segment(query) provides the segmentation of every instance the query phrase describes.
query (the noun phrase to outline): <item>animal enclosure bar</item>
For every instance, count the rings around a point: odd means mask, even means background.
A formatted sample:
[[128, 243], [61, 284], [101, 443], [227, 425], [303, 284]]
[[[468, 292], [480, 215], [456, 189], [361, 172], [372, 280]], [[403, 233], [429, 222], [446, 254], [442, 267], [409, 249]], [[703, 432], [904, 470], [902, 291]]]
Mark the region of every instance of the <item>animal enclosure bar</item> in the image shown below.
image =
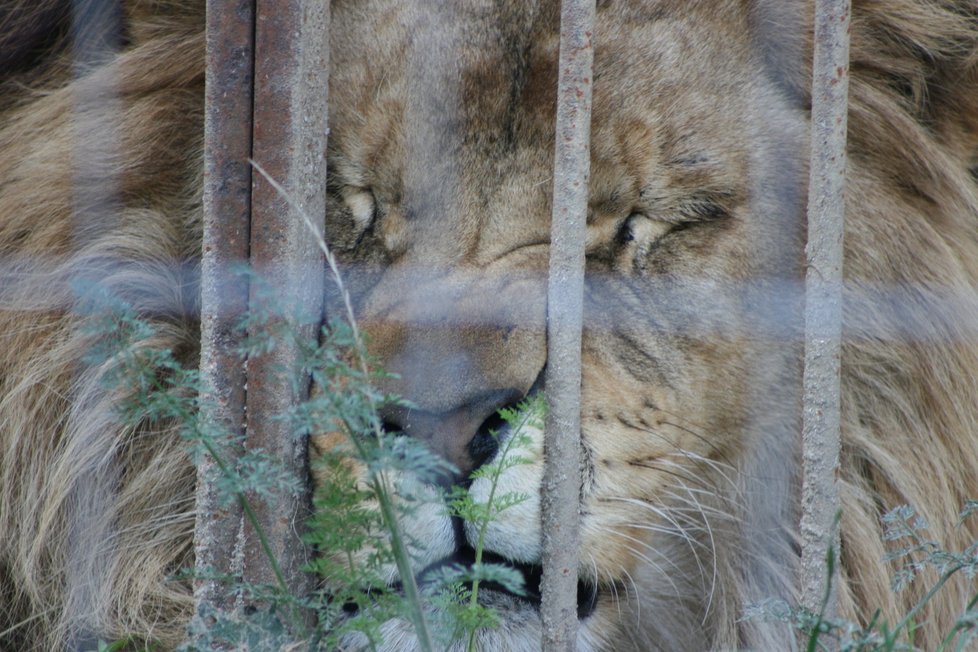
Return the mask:
[[[248, 288], [246, 279], [232, 273], [233, 266], [245, 264], [249, 255], [251, 170], [247, 160], [251, 155], [253, 47], [254, 14], [252, 0], [209, 0], [207, 4], [206, 46], [205, 137], [203, 205], [203, 239], [201, 273], [201, 379], [209, 392], [202, 404], [203, 421], [222, 424], [236, 438], [244, 434], [246, 377], [237, 350], [235, 323], [247, 312]], [[216, 580], [206, 579], [208, 571], [230, 575], [241, 517], [240, 502], [223, 508], [215, 485], [222, 472], [217, 460], [208, 455], [198, 467], [194, 548], [198, 578], [195, 584], [195, 599], [199, 608], [205, 603], [219, 610], [230, 608], [230, 597]], [[233, 446], [219, 452], [222, 462], [233, 465], [238, 454]]]
[[[840, 445], [840, 371], [842, 324], [842, 285], [844, 198], [845, 189], [850, 8], [850, 0], [818, 0], [816, 4], [811, 123], [811, 155], [808, 202], [808, 240], [806, 250], [807, 267], [805, 287], [805, 358], [803, 384], [803, 449], [804, 471], [801, 524], [802, 552], [800, 579], [801, 605], [818, 614], [821, 607], [828, 575], [824, 561], [828, 548], [838, 551], [838, 537], [833, 524], [840, 503], [836, 482]], [[834, 598], [826, 606], [826, 614], [835, 613]]]
[[[214, 413], [205, 417], [225, 424], [234, 434], [246, 433], [247, 446], [271, 452], [298, 478], [306, 477], [305, 441], [296, 438], [281, 415], [306, 396], [309, 384], [299, 377], [298, 342], [288, 338], [276, 342], [273, 351], [249, 358], [244, 368], [236, 350], [241, 345], [233, 330], [247, 312], [266, 314], [272, 322], [285, 323], [301, 338], [316, 339], [322, 314], [323, 262], [316, 241], [298, 211], [318, 217], [325, 213], [325, 168], [329, 3], [297, 1], [286, 3], [211, 0], [207, 6], [207, 51], [205, 215], [202, 273], [202, 373]], [[248, 523], [240, 542], [241, 509], [220, 507], [213, 484], [221, 471], [212, 459], [200, 466], [195, 542], [198, 570], [228, 573], [234, 570], [233, 550], [242, 547], [241, 571], [250, 583], [285, 584], [295, 594], [304, 594], [309, 587], [301, 569], [307, 557], [297, 523], [307, 511], [308, 496], [279, 493], [274, 498], [252, 502], [264, 538]], [[218, 609], [230, 606], [215, 582], [199, 580], [195, 591], [199, 609], [205, 602]], [[248, 260], [257, 280], [250, 285], [233, 267]], [[251, 169], [250, 158], [289, 195], [282, 197], [269, 181]], [[234, 466], [234, 450], [222, 451], [225, 463]]]
[[[252, 157], [263, 171], [253, 175], [250, 263], [257, 280], [251, 287], [250, 311], [269, 315], [274, 333], [276, 323], [286, 325], [295, 336], [276, 339], [273, 349], [248, 358], [247, 447], [267, 450], [298, 478], [306, 477], [306, 441], [295, 436], [283, 415], [308, 396], [309, 380], [301, 377], [300, 341], [315, 343], [322, 318], [324, 263], [315, 237], [306, 226], [301, 213], [315, 217], [322, 232], [325, 209], [329, 4], [317, 0], [259, 1], [256, 5], [253, 138]], [[304, 595], [311, 586], [302, 569], [308, 557], [298, 534], [308, 510], [309, 495], [292, 495], [281, 490], [271, 499], [256, 501], [256, 510], [266, 541], [246, 521], [244, 547], [244, 580], [257, 583], [285, 583], [294, 595]], [[272, 179], [284, 189], [285, 197], [270, 183]]]
[[541, 611], [544, 651], [576, 650], [577, 625], [578, 545], [579, 538], [581, 354], [586, 225], [590, 164], [590, 129], [593, 51], [592, 38], [595, 13], [594, 0], [564, 0], [561, 4], [560, 40], [553, 196], [547, 311], [547, 362], [545, 382], [548, 405], [544, 444], [545, 456], [542, 503], [542, 600]]

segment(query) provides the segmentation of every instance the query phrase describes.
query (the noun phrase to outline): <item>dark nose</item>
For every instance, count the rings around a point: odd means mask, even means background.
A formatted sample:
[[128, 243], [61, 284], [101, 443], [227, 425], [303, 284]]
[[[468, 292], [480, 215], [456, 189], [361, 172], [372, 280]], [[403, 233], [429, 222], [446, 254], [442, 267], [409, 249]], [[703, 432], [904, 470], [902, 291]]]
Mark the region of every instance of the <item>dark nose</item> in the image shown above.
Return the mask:
[[474, 470], [492, 459], [498, 448], [497, 434], [505, 424], [499, 414], [499, 409], [514, 406], [522, 397], [522, 392], [516, 388], [490, 391], [453, 410], [437, 413], [397, 406], [384, 407], [380, 412], [385, 429], [389, 432], [399, 432], [425, 442], [429, 448], [453, 465], [458, 475], [441, 479], [454, 482], [466, 477]]
[[361, 319], [370, 353], [387, 374], [377, 382], [381, 391], [409, 402], [414, 408], [390, 407], [380, 413], [390, 431], [398, 431], [417, 439], [451, 463], [463, 477], [492, 457], [497, 447], [490, 433], [498, 426], [497, 411], [523, 398], [531, 389], [546, 361], [545, 318], [545, 289], [540, 276], [519, 270], [450, 269], [438, 270], [406, 264], [390, 269], [372, 290], [363, 307]]

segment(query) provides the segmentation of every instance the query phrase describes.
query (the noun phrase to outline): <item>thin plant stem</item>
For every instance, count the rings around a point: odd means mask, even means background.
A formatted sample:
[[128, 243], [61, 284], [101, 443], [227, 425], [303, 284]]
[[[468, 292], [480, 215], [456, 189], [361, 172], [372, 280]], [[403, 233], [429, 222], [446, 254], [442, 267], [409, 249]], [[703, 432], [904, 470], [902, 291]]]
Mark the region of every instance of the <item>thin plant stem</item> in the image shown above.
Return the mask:
[[[421, 651], [431, 652], [434, 648], [420, 598], [420, 591], [410, 563], [410, 557], [403, 539], [394, 506], [393, 493], [383, 476], [373, 478], [371, 484], [381, 509], [381, 513], [391, 537], [392, 551], [401, 581], [402, 590], [409, 605], [410, 615]], [[354, 338], [357, 359], [361, 370], [365, 377], [369, 376], [365, 346], [355, 318], [351, 298], [340, 273], [338, 265], [322, 234], [302, 208], [294, 201], [283, 187], [276, 181], [255, 160], [250, 160], [251, 164], [302, 219], [314, 237], [326, 260], [343, 299], [346, 316]], [[371, 419], [373, 431], [379, 447], [383, 450], [383, 432], [379, 421], [375, 416]], [[365, 453], [355, 434], [346, 428], [347, 436], [361, 455]], [[372, 413], [376, 415], [377, 407], [372, 399], [368, 397]]]
[[[969, 624], [958, 622], [941, 642], [938, 652], [943, 652], [953, 640], [958, 632], [962, 632], [974, 626]], [[978, 605], [978, 593], [968, 602], [965, 609], [965, 613], [969, 612]], [[966, 641], [962, 637], [954, 650], [962, 650]]]
[[[240, 491], [234, 491], [235, 495], [249, 521], [254, 528], [262, 548], [268, 559], [280, 589], [287, 594], [290, 592], [283, 573], [267, 538], [249, 501], [244, 493]], [[199, 436], [198, 439], [218, 466], [222, 474], [229, 478], [235, 477], [233, 471], [207, 436]], [[187, 420], [192, 416], [171, 401], [171, 405], [184, 415]], [[157, 391], [164, 392], [158, 381], [154, 381]]]
[[[480, 524], [475, 551], [475, 559], [473, 567], [478, 569], [481, 565], [487, 529], [494, 516], [490, 510], [494, 502], [499, 480], [504, 468], [504, 463], [519, 435], [529, 422], [532, 412], [528, 409], [519, 423], [513, 430], [500, 456], [496, 467], [493, 471], [489, 494], [486, 503], [486, 513]], [[477, 577], [473, 579], [470, 599], [470, 605], [474, 607], [478, 605], [478, 597], [480, 581]], [[477, 630], [473, 628], [469, 635], [467, 646], [467, 652], [475, 652], [475, 638]]]
[[[280, 589], [288, 594], [289, 589], [281, 569], [264, 532], [252, 507], [243, 492], [236, 491], [235, 494], [246, 516], [253, 527], [258, 538], [261, 546], [268, 559]], [[232, 472], [221, 458], [216, 449], [206, 438], [201, 438], [201, 442], [218, 465], [222, 472], [228, 477], [233, 477]]]
[[918, 612], [923, 608], [944, 585], [956, 571], [960, 569], [961, 565], [957, 565], [950, 570], [944, 573], [935, 584], [910, 610], [896, 625], [893, 630], [894, 637], [907, 626]]

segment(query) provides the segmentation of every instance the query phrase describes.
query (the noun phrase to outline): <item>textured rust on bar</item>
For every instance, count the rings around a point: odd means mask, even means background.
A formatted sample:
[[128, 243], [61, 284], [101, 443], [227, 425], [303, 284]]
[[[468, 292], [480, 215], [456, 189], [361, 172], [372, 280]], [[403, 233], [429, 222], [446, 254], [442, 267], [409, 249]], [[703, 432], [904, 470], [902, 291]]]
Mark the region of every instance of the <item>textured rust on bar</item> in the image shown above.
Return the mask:
[[[317, 336], [321, 324], [324, 262], [315, 237], [303, 223], [300, 210], [322, 227], [325, 211], [325, 169], [329, 4], [317, 0], [263, 1], [257, 3], [256, 23], [255, 98], [252, 157], [287, 192], [287, 200], [256, 171], [252, 189], [251, 264], [260, 281], [251, 289], [251, 310], [271, 311], [273, 324], [285, 322], [300, 338], [312, 342]], [[278, 337], [273, 351], [248, 359], [247, 443], [250, 448], [261, 448], [277, 457], [301, 479], [306, 475], [306, 441], [293, 435], [281, 415], [308, 396], [308, 381], [300, 376], [298, 345]], [[308, 554], [298, 535], [309, 500], [308, 495], [280, 495], [256, 503], [256, 512], [273, 553], [293, 594], [303, 594], [311, 587], [310, 580], [301, 570]], [[276, 583], [274, 572], [251, 526], [245, 525], [244, 575], [251, 582]]]
[[[203, 419], [224, 424], [232, 435], [242, 437], [244, 427], [245, 383], [244, 369], [236, 350], [235, 326], [248, 308], [248, 282], [232, 270], [247, 261], [249, 250], [251, 171], [248, 161], [251, 151], [254, 0], [208, 0], [206, 34], [206, 82], [202, 268], [201, 273], [201, 374], [207, 393]], [[241, 520], [240, 504], [221, 505], [214, 484], [221, 471], [216, 461], [208, 457], [198, 468], [195, 556], [198, 571], [212, 570], [224, 574], [232, 572], [234, 564], [233, 554]], [[205, 601], [218, 609], [229, 608], [231, 598], [216, 581], [197, 579], [194, 593], [199, 608]], [[224, 462], [232, 465], [240, 450], [231, 443], [220, 452]]]

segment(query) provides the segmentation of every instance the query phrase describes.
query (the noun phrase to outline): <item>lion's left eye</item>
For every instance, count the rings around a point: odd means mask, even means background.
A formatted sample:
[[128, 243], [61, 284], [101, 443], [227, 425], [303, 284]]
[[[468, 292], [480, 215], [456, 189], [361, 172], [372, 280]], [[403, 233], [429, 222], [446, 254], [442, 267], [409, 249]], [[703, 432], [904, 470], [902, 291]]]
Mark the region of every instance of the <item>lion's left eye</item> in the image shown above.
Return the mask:
[[643, 213], [635, 212], [630, 215], [620, 224], [615, 236], [615, 268], [619, 271], [627, 274], [640, 271], [646, 267], [649, 256], [660, 242], [668, 233], [683, 228], [684, 222], [673, 222], [652, 218]]
[[655, 220], [642, 213], [634, 212], [620, 224], [615, 237], [616, 243], [621, 246], [646, 246], [664, 235], [675, 226], [675, 224], [660, 220]]

